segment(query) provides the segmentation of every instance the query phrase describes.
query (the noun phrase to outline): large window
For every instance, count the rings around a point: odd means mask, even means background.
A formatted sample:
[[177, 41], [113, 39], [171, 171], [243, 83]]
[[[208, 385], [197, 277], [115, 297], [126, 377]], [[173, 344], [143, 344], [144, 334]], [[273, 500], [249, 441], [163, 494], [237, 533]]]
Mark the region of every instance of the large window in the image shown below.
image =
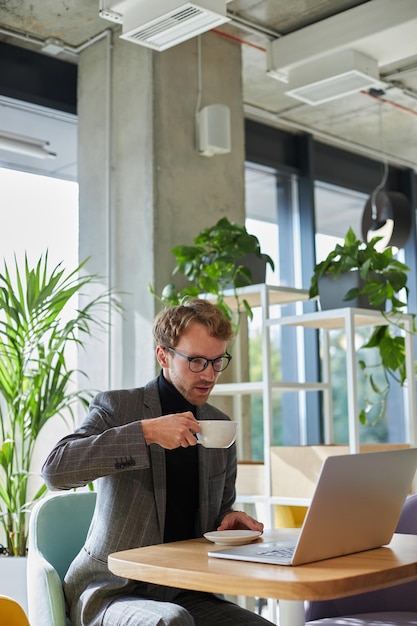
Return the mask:
[[319, 182], [315, 182], [314, 188], [315, 206], [315, 217], [316, 231], [315, 235], [316, 253], [316, 262], [322, 261], [338, 242], [342, 242], [349, 227], [353, 229], [357, 237], [361, 239], [361, 224], [363, 209], [368, 198], [366, 194]]
[[[37, 262], [40, 255], [47, 251], [51, 268], [61, 262], [65, 269], [74, 269], [78, 264], [78, 184], [70, 181], [14, 170], [0, 168], [0, 186], [3, 198], [1, 211], [0, 246], [1, 254], [0, 265], [3, 272], [3, 261], [7, 262], [9, 268], [13, 272], [14, 255], [21, 265], [26, 253], [31, 265]], [[59, 418], [48, 421], [41, 434], [40, 443], [35, 450], [34, 471], [38, 471], [44, 461], [46, 452], [50, 450], [59, 438], [65, 435], [70, 427]], [[77, 367], [77, 356], [75, 348], [67, 359], [72, 369]]]
[[1, 255], [11, 266], [15, 254], [18, 259], [23, 259], [26, 252], [32, 264], [47, 249], [51, 265], [62, 261], [65, 267], [75, 268], [78, 263], [78, 184], [70, 181], [13, 170], [0, 168], [0, 187], [2, 191], [2, 226], [0, 230], [0, 245]]
[[276, 176], [273, 170], [269, 168], [257, 167], [251, 164], [247, 164], [245, 172], [246, 218], [246, 226], [248, 231], [257, 236], [261, 244], [262, 251], [270, 256], [273, 260], [276, 268], [274, 273], [268, 265], [267, 269], [266, 282], [273, 285], [277, 285], [279, 280], [278, 267], [278, 234], [277, 211], [277, 187]]
[[[268, 265], [266, 279], [267, 284], [279, 285], [278, 250], [278, 241], [277, 204], [278, 200], [276, 174], [271, 168], [258, 167], [248, 163], [245, 172], [246, 212], [246, 226], [248, 231], [258, 237], [263, 252], [271, 256], [275, 265], [275, 272]], [[262, 351], [262, 331], [260, 310], [255, 308], [253, 321], [249, 323], [249, 359], [250, 369], [249, 376], [252, 383], [263, 379]], [[251, 435], [251, 442], [252, 460], [263, 460], [263, 404], [261, 394], [255, 394], [250, 397]], [[274, 398], [273, 407], [273, 438], [278, 444], [281, 440], [282, 427], [280, 398]], [[278, 350], [273, 348], [272, 365], [274, 372], [278, 375], [280, 371], [280, 354]], [[272, 341], [275, 348], [279, 341]]]
[[[283, 285], [294, 286], [299, 279], [298, 257], [294, 247], [282, 245], [281, 216], [283, 216], [284, 229], [297, 221], [298, 210], [293, 177], [281, 173], [272, 168], [246, 163], [246, 228], [258, 237], [262, 251], [270, 255], [275, 265], [275, 271], [268, 269], [265, 283], [276, 286]], [[274, 391], [272, 395], [272, 445], [279, 445], [298, 442], [300, 420], [291, 417], [300, 415], [301, 410], [297, 394]], [[294, 329], [281, 329], [278, 325], [270, 328], [271, 371], [272, 381], [278, 382], [296, 377], [296, 341]], [[253, 320], [249, 324], [249, 377], [252, 382], [258, 382], [264, 378], [262, 349], [263, 333], [261, 311], [255, 307]], [[251, 460], [262, 460], [264, 455], [263, 418], [264, 407], [262, 394], [251, 394], [250, 403]], [[281, 307], [271, 306], [270, 313], [271, 317], [279, 316], [282, 312]], [[282, 350], [287, 348], [292, 357], [283, 361]], [[292, 236], [292, 229], [287, 237]], [[289, 310], [294, 305], [287, 305]], [[288, 257], [288, 249], [292, 250]]]
[[[268, 246], [268, 235], [274, 240], [274, 260], [278, 258], [278, 271], [274, 277], [275, 284], [309, 289], [314, 263], [323, 259], [338, 241], [342, 240], [350, 226], [360, 239], [362, 215], [367, 199], [381, 179], [381, 164], [372, 159], [341, 150], [314, 140], [312, 136], [305, 134], [295, 135], [246, 119], [246, 189], [248, 226], [254, 224], [253, 219], [267, 226], [267, 237], [260, 226], [257, 232], [263, 246]], [[280, 394], [275, 401], [273, 431], [274, 442], [286, 445], [323, 442], [323, 399], [320, 393], [308, 393], [297, 403], [295, 393]], [[284, 381], [298, 381], [300, 370], [305, 380], [313, 382], [320, 380], [321, 348], [320, 333], [313, 329], [304, 329], [301, 341], [294, 341], [294, 337], [277, 336], [273, 350], [274, 372]], [[400, 442], [405, 440], [404, 425], [404, 389], [392, 383], [383, 419], [374, 427], [361, 427], [360, 437], [362, 442]], [[335, 428], [336, 443], [347, 443], [348, 437], [345, 354], [345, 337], [335, 332], [331, 348], [331, 363], [333, 372]], [[413, 202], [416, 184], [414, 173], [390, 166], [387, 189], [404, 193]], [[415, 310], [417, 253], [415, 237], [399, 255], [411, 269], [409, 281], [409, 310]], [[260, 337], [256, 327], [250, 327], [251, 377], [262, 377], [259, 353]], [[259, 416], [262, 412], [261, 399], [254, 397], [252, 411], [252, 437], [255, 456], [262, 447]], [[372, 423], [381, 406], [371, 393], [366, 381], [362, 380], [359, 402], [369, 410], [368, 419]], [[370, 350], [360, 357], [372, 366], [377, 355]], [[307, 313], [315, 310], [316, 304], [310, 301], [302, 304], [302, 311]], [[362, 345], [364, 333], [371, 330], [359, 329], [356, 344]], [[286, 309], [283, 314], [299, 314], [299, 310]]]

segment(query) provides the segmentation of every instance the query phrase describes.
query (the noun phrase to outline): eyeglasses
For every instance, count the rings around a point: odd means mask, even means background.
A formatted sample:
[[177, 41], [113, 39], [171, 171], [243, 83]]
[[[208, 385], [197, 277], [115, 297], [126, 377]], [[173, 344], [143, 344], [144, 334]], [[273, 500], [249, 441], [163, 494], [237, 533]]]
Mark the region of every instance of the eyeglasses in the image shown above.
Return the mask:
[[209, 359], [202, 357], [190, 357], [168, 346], [166, 349], [187, 360], [190, 371], [194, 373], [198, 373], [204, 371], [208, 366], [211, 362], [214, 372], [221, 372], [227, 368], [232, 358], [232, 356], [227, 353], [221, 356], [214, 359]]

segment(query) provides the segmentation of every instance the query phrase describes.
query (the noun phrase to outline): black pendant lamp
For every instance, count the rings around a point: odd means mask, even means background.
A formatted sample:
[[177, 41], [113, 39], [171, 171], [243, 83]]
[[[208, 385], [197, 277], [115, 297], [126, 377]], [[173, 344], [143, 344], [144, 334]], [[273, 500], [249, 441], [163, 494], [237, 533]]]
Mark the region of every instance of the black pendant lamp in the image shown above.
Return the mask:
[[381, 241], [378, 242], [377, 249], [384, 249], [389, 247], [393, 247], [399, 249], [404, 247], [410, 235], [411, 229], [411, 207], [409, 202], [405, 195], [396, 191], [385, 191], [381, 190], [376, 193], [374, 199], [371, 195], [365, 205], [362, 217], [362, 236], [364, 241], [369, 241], [375, 237], [382, 237]]
[[410, 234], [412, 222], [412, 213], [410, 204], [406, 196], [399, 192], [386, 191], [385, 187], [388, 177], [388, 162], [384, 146], [384, 135], [382, 121], [382, 102], [379, 101], [379, 134], [382, 143], [381, 147], [384, 158], [384, 170], [382, 179], [373, 191], [366, 203], [362, 217], [362, 236], [364, 241], [369, 241], [376, 237], [381, 237], [374, 248], [381, 251], [389, 247], [399, 249], [405, 246]]
[[384, 249], [388, 247], [394, 247], [398, 249], [403, 248], [409, 237], [411, 231], [412, 217], [411, 207], [409, 202], [405, 195], [399, 192], [380, 190], [376, 194], [372, 194], [366, 202], [362, 218], [362, 236], [364, 241], [369, 241], [375, 237], [383, 237], [377, 244], [377, 249]]

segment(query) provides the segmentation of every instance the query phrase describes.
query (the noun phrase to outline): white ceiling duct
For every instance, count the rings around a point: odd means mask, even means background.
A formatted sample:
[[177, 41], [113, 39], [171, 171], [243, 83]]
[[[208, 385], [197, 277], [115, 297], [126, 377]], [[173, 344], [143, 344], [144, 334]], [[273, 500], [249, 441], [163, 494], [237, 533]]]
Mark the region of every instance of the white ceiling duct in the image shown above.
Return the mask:
[[291, 72], [290, 87], [285, 93], [297, 99], [312, 105], [320, 104], [358, 91], [372, 88], [381, 89], [385, 87], [384, 83], [379, 80], [378, 62], [373, 59], [353, 50], [342, 50], [336, 53], [304, 65]]
[[411, 0], [369, 0], [368, 2], [318, 22], [275, 40], [269, 45], [267, 72], [271, 77], [288, 84], [287, 94], [312, 104], [327, 101], [374, 85], [370, 79], [378, 80], [381, 70], [406, 59], [415, 59], [417, 53], [414, 34], [417, 27], [417, 0]]
[[159, 51], [172, 47], [186, 40], [212, 29], [229, 20], [226, 13], [226, 0], [197, 0], [197, 2], [185, 2], [181, 0], [130, 0], [126, 2], [114, 2], [114, 12], [111, 6], [100, 11], [100, 16], [117, 21], [112, 15], [121, 15], [123, 27], [121, 38]]

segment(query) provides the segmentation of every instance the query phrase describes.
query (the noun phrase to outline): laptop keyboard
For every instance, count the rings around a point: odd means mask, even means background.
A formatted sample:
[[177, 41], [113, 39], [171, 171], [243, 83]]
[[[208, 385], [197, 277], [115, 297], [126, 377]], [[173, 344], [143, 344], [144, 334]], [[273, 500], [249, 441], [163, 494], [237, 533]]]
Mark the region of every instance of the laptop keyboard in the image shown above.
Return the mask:
[[295, 550], [295, 545], [290, 547], [283, 547], [276, 549], [262, 550], [256, 553], [258, 554], [256, 555], [277, 558], [286, 558], [291, 559], [293, 555]]

